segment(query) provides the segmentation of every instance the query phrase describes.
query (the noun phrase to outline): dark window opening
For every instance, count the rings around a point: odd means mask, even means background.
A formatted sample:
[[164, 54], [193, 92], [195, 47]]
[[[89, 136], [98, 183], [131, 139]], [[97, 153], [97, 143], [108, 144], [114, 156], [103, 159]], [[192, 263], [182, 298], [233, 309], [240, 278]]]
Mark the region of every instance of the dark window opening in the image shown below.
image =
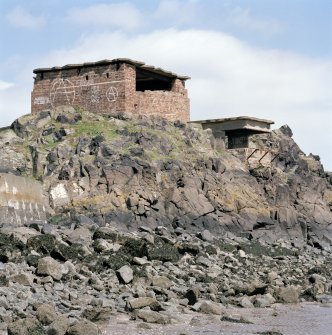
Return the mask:
[[106, 76], [108, 79], [109, 77], [109, 73], [107, 71]]
[[43, 80], [44, 78], [44, 73], [42, 71], [40, 74], [40, 79]]
[[136, 71], [136, 91], [144, 91], [148, 90], [152, 91], [159, 90], [166, 91], [170, 91], [172, 88], [173, 82], [173, 78], [167, 77], [156, 73], [150, 72], [149, 71], [137, 68]]
[[79, 67], [77, 70], [77, 75], [80, 75], [81, 71], [81, 69]]
[[249, 144], [249, 138], [250, 132], [249, 132], [245, 129], [241, 129], [243, 130], [238, 130], [226, 131], [226, 135], [228, 138], [228, 149], [233, 149], [248, 148]]
[[118, 71], [120, 68], [120, 63], [116, 63], [116, 70]]
[[86, 78], [87, 81], [89, 78], [89, 76], [87, 74], [85, 78]]

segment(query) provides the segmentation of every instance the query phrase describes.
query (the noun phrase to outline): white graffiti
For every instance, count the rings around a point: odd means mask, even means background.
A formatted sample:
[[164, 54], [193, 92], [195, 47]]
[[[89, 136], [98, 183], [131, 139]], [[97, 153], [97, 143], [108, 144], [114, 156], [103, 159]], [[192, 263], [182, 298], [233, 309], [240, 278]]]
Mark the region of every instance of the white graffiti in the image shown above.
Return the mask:
[[48, 104], [50, 103], [50, 99], [47, 97], [41, 96], [43, 97], [36, 97], [34, 100], [34, 104], [37, 105], [43, 105]]
[[[76, 103], [80, 103], [86, 104], [88, 100], [91, 104], [99, 104], [101, 99], [105, 99], [106, 96], [107, 101], [115, 107], [114, 103], [117, 101], [119, 94], [117, 87], [113, 86], [125, 81], [127, 80], [111, 81], [97, 83], [92, 79], [88, 81], [84, 80], [77, 80], [74, 85], [69, 79], [56, 78], [53, 83], [50, 92], [50, 99], [46, 98], [53, 108], [58, 106], [64, 104], [72, 105], [76, 98]], [[39, 104], [42, 104], [43, 100], [38, 100]], [[108, 85], [104, 88], [103, 87], [104, 85]], [[45, 99], [44, 104], [47, 103]]]
[[75, 88], [72, 82], [68, 79], [57, 78], [53, 83], [50, 93], [50, 100], [52, 107], [56, 107], [57, 103], [57, 99], [60, 99], [61, 103], [63, 103], [63, 96], [65, 101], [67, 105], [72, 105], [75, 99]]
[[118, 91], [116, 87], [112, 86], [111, 87], [110, 86], [106, 92], [106, 96], [108, 101], [111, 102], [115, 102], [117, 100], [118, 96]]
[[92, 86], [91, 89], [91, 94], [90, 101], [93, 103], [99, 103], [100, 99], [100, 97], [99, 86]]

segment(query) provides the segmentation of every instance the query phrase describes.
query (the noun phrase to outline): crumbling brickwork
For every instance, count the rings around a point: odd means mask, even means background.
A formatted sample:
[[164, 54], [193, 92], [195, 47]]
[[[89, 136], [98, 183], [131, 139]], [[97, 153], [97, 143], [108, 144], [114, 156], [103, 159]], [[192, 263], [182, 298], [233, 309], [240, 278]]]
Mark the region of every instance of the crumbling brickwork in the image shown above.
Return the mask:
[[100, 113], [125, 112], [139, 114], [159, 116], [171, 120], [189, 121], [189, 100], [184, 81], [189, 77], [182, 77], [167, 71], [146, 66], [142, 63], [129, 60], [113, 60], [75, 65], [69, 65], [59, 68], [35, 69], [34, 73], [36, 74], [34, 88], [32, 93], [31, 106], [32, 113], [34, 113], [64, 105], [82, 108], [91, 112]]

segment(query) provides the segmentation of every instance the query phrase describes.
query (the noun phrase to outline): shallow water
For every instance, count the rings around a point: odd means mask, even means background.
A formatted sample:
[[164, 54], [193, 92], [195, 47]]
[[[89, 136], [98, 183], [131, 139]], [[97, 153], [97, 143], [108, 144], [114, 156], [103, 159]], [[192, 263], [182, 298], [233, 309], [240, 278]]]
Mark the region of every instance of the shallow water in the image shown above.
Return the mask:
[[[293, 305], [277, 305], [271, 308], [257, 308], [247, 309], [230, 307], [225, 309], [226, 315], [236, 318], [241, 316], [249, 321], [253, 322], [253, 324], [237, 323], [220, 321], [220, 317], [215, 316], [211, 316], [195, 313], [191, 313], [178, 315], [178, 322], [170, 325], [149, 325], [152, 329], [141, 329], [142, 322], [136, 321], [129, 321], [129, 316], [119, 314], [113, 317], [110, 321], [108, 328], [104, 330], [103, 335], [127, 335], [131, 334], [152, 335], [181, 335], [253, 335], [260, 332], [273, 331], [278, 331], [284, 335], [332, 335], [332, 305], [322, 305], [311, 303], [304, 303]], [[189, 322], [194, 318], [198, 321], [193, 324]]]

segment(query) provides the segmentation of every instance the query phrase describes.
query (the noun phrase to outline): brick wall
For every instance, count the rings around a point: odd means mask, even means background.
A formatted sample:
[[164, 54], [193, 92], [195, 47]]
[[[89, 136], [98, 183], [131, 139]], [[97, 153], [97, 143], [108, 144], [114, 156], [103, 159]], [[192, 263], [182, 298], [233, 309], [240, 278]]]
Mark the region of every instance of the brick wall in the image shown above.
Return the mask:
[[105, 113], [124, 109], [125, 67], [124, 63], [118, 70], [116, 65], [86, 67], [88, 68], [62, 70], [58, 71], [39, 73], [37, 74], [31, 99], [31, 109], [33, 113], [63, 105], [69, 105], [75, 107], [80, 107], [91, 112], [101, 113]]
[[65, 69], [41, 73], [37, 74], [31, 98], [31, 109], [33, 113], [63, 105], [69, 105], [75, 107], [80, 107], [91, 112], [100, 113], [111, 113], [117, 111], [122, 111], [139, 114], [160, 116], [170, 120], [176, 120], [189, 121], [189, 102], [187, 91], [184, 86], [184, 82], [178, 79], [174, 79], [171, 91], [136, 91], [136, 68], [132, 65], [123, 63], [121, 64], [114, 64], [71, 69]]

